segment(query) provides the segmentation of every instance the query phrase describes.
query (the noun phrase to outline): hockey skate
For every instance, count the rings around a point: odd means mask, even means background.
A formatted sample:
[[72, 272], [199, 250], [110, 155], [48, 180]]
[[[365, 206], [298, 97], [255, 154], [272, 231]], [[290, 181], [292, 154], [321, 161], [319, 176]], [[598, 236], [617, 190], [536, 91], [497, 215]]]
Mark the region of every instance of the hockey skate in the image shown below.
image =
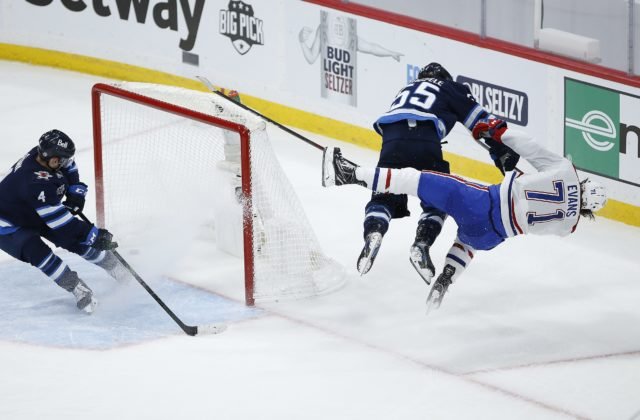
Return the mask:
[[417, 241], [410, 247], [410, 262], [421, 277], [425, 281], [427, 285], [431, 285], [431, 280], [435, 274], [435, 268], [430, 257], [429, 251], [429, 247], [426, 242], [421, 241]]
[[77, 308], [89, 314], [93, 313], [94, 310], [97, 304], [97, 300], [93, 297], [93, 293], [89, 287], [80, 279], [72, 292], [76, 300]]
[[345, 185], [348, 184], [358, 184], [366, 187], [366, 184], [362, 181], [357, 180], [355, 172], [358, 165], [355, 164], [343, 158], [341, 153], [340, 148], [334, 148], [326, 147], [323, 152], [323, 160], [322, 183], [324, 187]]
[[445, 294], [447, 292], [448, 288], [453, 282], [452, 278], [455, 273], [455, 268], [447, 263], [444, 268], [442, 273], [438, 277], [431, 290], [426, 301], [427, 309], [426, 313], [428, 314], [431, 310], [439, 308], [441, 304]]
[[371, 268], [374, 262], [382, 242], [383, 234], [378, 231], [373, 231], [367, 235], [365, 240], [365, 244], [358, 258], [357, 263], [357, 268], [361, 275], [366, 274]]

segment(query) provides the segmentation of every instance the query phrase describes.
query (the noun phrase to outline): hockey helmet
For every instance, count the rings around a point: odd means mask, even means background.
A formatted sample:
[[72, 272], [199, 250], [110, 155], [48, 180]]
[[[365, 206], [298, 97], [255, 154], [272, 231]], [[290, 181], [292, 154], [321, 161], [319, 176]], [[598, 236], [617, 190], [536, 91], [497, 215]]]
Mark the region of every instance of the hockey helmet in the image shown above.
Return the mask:
[[53, 129], [45, 133], [40, 137], [38, 147], [38, 153], [47, 163], [51, 158], [56, 157], [60, 159], [60, 167], [66, 167], [75, 154], [75, 146], [70, 137], [61, 131]]
[[418, 75], [418, 79], [429, 78], [435, 78], [452, 81], [453, 79], [451, 75], [440, 63], [432, 62], [425, 66], [421, 69]]
[[603, 208], [607, 201], [606, 189], [599, 183], [588, 178], [581, 182], [581, 208], [586, 210], [597, 211]]

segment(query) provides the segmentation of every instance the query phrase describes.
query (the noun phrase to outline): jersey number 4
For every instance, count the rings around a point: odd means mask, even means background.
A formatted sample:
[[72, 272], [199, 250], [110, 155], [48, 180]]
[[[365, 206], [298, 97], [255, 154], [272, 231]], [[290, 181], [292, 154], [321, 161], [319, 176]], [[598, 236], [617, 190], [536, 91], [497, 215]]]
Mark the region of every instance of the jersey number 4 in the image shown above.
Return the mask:
[[[532, 201], [540, 201], [552, 203], [563, 203], [565, 199], [564, 181], [553, 181], [553, 185], [554, 191], [552, 192], [537, 191], [525, 190], [526, 199]], [[561, 220], [565, 218], [565, 212], [560, 209], [556, 209], [555, 213], [545, 214], [539, 214], [535, 212], [527, 212], [527, 221], [529, 225], [533, 225], [537, 223], [542, 223], [557, 220]]]
[[439, 87], [431, 83], [425, 81], [420, 83], [417, 85], [410, 85], [401, 91], [397, 96], [391, 105], [390, 110], [393, 110], [407, 106], [408, 104], [424, 110], [429, 110], [437, 98], [437, 92], [439, 92]]

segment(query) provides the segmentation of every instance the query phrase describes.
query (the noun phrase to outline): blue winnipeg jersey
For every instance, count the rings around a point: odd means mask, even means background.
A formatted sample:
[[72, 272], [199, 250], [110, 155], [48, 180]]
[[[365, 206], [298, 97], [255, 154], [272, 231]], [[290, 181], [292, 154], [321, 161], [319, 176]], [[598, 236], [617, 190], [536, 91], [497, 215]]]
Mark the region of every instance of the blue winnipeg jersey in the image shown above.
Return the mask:
[[471, 131], [478, 119], [487, 117], [487, 112], [476, 102], [467, 86], [451, 81], [432, 78], [418, 79], [409, 84], [400, 91], [391, 105], [389, 111], [382, 115], [373, 125], [378, 134], [382, 134], [383, 125], [403, 120], [432, 121], [440, 138], [444, 138], [454, 126], [456, 122], [460, 122]]
[[61, 202], [65, 195], [68, 186], [80, 182], [77, 167], [73, 162], [69, 167], [56, 171], [47, 170], [36, 161], [37, 149], [34, 148], [11, 168], [9, 173], [0, 182], [0, 234], [10, 234], [21, 228], [27, 228], [39, 230], [50, 229], [69, 238], [75, 238], [80, 242], [86, 238], [92, 226], [74, 217]]

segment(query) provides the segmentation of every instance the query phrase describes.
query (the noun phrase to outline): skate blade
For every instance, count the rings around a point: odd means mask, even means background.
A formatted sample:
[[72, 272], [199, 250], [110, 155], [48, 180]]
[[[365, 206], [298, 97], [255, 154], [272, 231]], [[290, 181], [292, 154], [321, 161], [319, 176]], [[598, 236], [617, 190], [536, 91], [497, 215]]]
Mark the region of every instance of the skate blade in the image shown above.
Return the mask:
[[358, 259], [357, 268], [361, 275], [368, 273], [371, 268], [376, 257], [381, 244], [382, 239], [382, 235], [379, 233], [373, 233], [370, 238], [369, 242], [365, 245], [369, 250], [368, 255], [364, 256], [361, 253], [361, 257]]
[[358, 263], [358, 270], [361, 276], [367, 274], [370, 270], [372, 266], [372, 262], [370, 258], [365, 258], [367, 259], [360, 260]]
[[322, 182], [322, 186], [325, 187], [335, 186], [335, 170], [333, 166], [334, 148], [328, 147], [323, 150]]
[[447, 290], [439, 290], [436, 288], [437, 284], [434, 284], [427, 298], [426, 303], [426, 315], [428, 315], [432, 310], [436, 310], [440, 307], [445, 294]]
[[426, 284], [429, 285], [431, 284], [431, 281], [435, 274], [435, 273], [427, 268], [422, 268], [421, 265], [422, 260], [421, 258], [421, 254], [418, 250], [419, 254], [417, 257], [412, 253], [409, 260], [414, 268]]

